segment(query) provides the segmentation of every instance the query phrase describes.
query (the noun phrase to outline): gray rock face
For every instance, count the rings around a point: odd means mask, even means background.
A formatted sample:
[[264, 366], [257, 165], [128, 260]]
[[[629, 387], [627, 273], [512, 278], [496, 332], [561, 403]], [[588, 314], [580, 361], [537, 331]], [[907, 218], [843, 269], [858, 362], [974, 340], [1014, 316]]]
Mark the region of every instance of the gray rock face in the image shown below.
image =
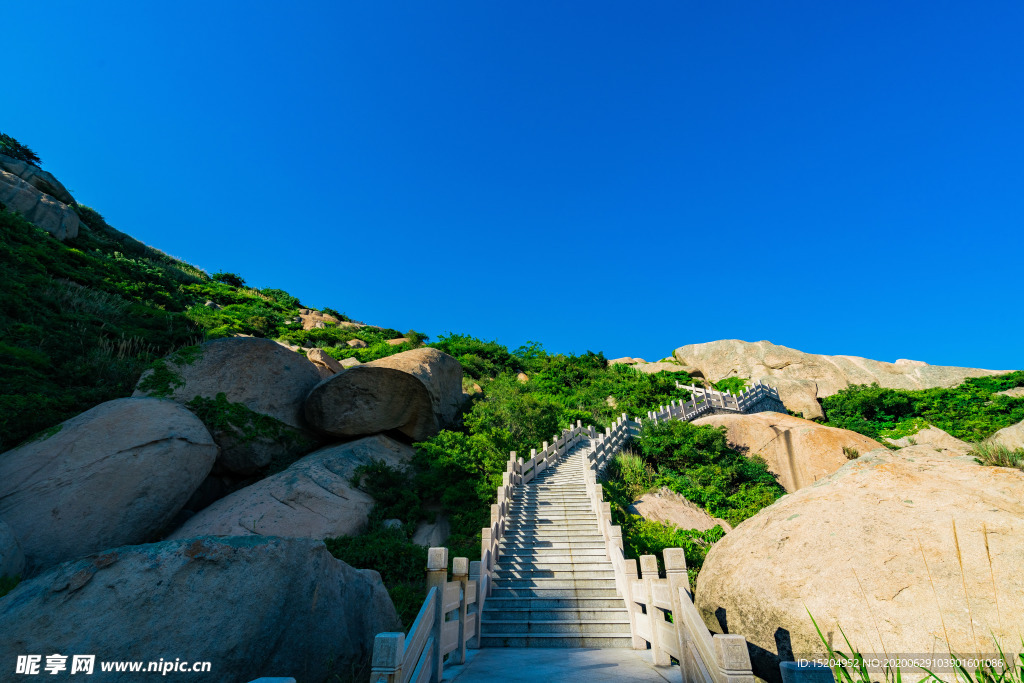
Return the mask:
[[0, 169], [0, 202], [10, 211], [20, 212], [25, 219], [61, 240], [71, 239], [78, 235], [80, 223], [77, 213], [69, 206], [61, 202], [14, 174]]
[[[394, 608], [377, 572], [355, 569], [331, 556], [321, 541], [254, 537], [218, 539], [206, 538], [119, 548], [57, 567], [20, 585], [0, 602], [0, 619], [5, 637], [0, 640], [0, 662], [14, 662], [20, 653], [96, 653], [97, 659], [149, 661], [164, 658], [212, 662], [211, 673], [188, 673], [189, 680], [222, 683], [244, 683], [265, 675], [294, 677], [306, 683], [368, 678], [367, 664], [375, 633], [402, 629]], [[140, 673], [97, 675], [100, 681], [137, 681]]]
[[6, 523], [0, 520], [0, 577], [12, 577], [21, 575], [25, 565], [25, 559], [19, 543], [13, 532]]
[[42, 192], [49, 195], [61, 203], [73, 206], [76, 202], [66, 188], [50, 173], [28, 163], [5, 155], [0, 155], [0, 169], [17, 176]]
[[433, 348], [419, 348], [349, 368], [323, 381], [310, 393], [305, 405], [305, 413], [309, 422], [325, 432], [341, 436], [357, 436], [397, 429], [417, 441], [427, 439], [452, 422], [461, 402], [462, 388], [462, 368], [457, 360]]
[[658, 490], [647, 492], [628, 507], [630, 513], [642, 516], [646, 519], [674, 525], [681, 529], [695, 529], [699, 531], [706, 531], [717, 525], [727, 532], [732, 530], [731, 525], [724, 520], [711, 516], [707, 511], [667, 488], [663, 487]]
[[381, 461], [394, 468], [404, 468], [412, 458], [414, 450], [387, 437], [379, 435], [322, 449], [304, 457], [283, 471], [233, 493], [205, 508], [189, 519], [168, 538], [179, 539], [204, 535], [256, 535], [298, 537], [320, 539], [356, 534], [363, 530], [374, 504], [372, 496], [352, 485], [351, 478], [357, 467]]
[[[823, 649], [807, 611], [842, 644], [837, 622], [860, 652], [937, 652], [988, 652], [992, 633], [1010, 650], [1019, 652], [1019, 613], [1024, 585], [1024, 474], [1015, 468], [981, 466], [968, 457], [951, 457], [921, 444], [894, 451], [879, 449], [862, 455], [828, 477], [784, 497], [739, 525], [710, 549], [696, 584], [696, 606], [712, 632], [742, 633], [752, 645], [754, 674], [767, 680], [779, 680], [778, 657], [789, 660], [788, 646], [794, 655], [820, 653]], [[780, 628], [788, 637], [778, 639]]]
[[145, 541], [165, 527], [210, 472], [218, 450], [202, 421], [174, 402], [154, 399], [119, 399], [102, 404], [59, 425], [59, 431], [0, 455], [0, 517], [11, 527], [25, 554], [29, 573], [106, 548]]
[[825, 417], [818, 401], [853, 384], [869, 384], [876, 382], [883, 387], [897, 389], [919, 389], [956, 386], [966, 378], [997, 374], [1006, 371], [927, 365], [920, 361], [884, 362], [853, 356], [830, 356], [806, 353], [764, 341], [753, 343], [737, 340], [722, 340], [706, 343], [683, 346], [675, 350], [673, 355], [680, 363], [697, 369], [706, 380], [716, 382], [731, 375], [768, 383], [778, 388], [780, 396], [788, 409], [802, 413], [805, 418]]
[[[212, 430], [214, 439], [222, 450], [218, 463], [229, 471], [242, 474], [253, 473], [268, 465], [276, 458], [292, 460], [308, 451], [318, 443], [315, 435], [307, 429], [302, 410], [303, 402], [310, 391], [321, 379], [316, 367], [305, 358], [268, 339], [239, 337], [210, 341], [198, 347], [198, 352], [179, 352], [164, 361], [172, 379], [168, 380], [150, 370], [142, 375], [133, 396], [166, 396], [181, 404], [196, 407], [197, 401], [220, 417], [226, 417], [229, 410], [246, 417], [239, 422], [219, 420], [221, 426]], [[241, 409], [233, 408], [228, 404], [241, 404]]]
[[323, 350], [315, 347], [307, 352], [307, 358], [313, 363], [321, 378], [326, 379], [341, 371], [344, 366]]

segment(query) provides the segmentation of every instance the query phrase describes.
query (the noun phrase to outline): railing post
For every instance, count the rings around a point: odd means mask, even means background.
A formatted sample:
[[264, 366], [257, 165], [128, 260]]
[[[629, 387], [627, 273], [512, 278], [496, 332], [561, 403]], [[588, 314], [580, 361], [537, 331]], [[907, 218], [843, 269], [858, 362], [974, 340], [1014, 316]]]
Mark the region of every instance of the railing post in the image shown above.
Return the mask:
[[755, 683], [746, 639], [743, 635], [727, 634], [713, 634], [713, 640], [714, 652], [720, 675], [714, 677], [724, 683]]
[[677, 638], [677, 650], [680, 654], [680, 666], [686, 680], [686, 664], [685, 659], [689, 651], [689, 636], [683, 615], [682, 596], [687, 596], [692, 602], [684, 548], [667, 548], [662, 552], [666, 571], [666, 579], [669, 585], [674, 627]]
[[479, 649], [480, 642], [481, 616], [483, 612], [485, 600], [485, 592], [484, 577], [482, 573], [482, 563], [479, 561], [473, 561], [469, 563], [469, 581], [476, 581], [477, 589], [476, 602], [474, 606], [472, 614], [474, 615], [475, 627], [474, 636], [467, 641], [467, 646], [471, 649]]
[[436, 603], [432, 633], [433, 641], [432, 651], [428, 655], [432, 670], [430, 678], [431, 683], [439, 683], [443, 668], [442, 637], [445, 614], [444, 609], [444, 589], [447, 582], [448, 552], [447, 548], [441, 547], [433, 547], [428, 549], [427, 567], [427, 588], [428, 594], [431, 588], [437, 588]]
[[637, 621], [645, 617], [640, 611], [639, 607], [632, 596], [632, 583], [639, 579], [638, 565], [636, 559], [624, 559], [623, 562], [625, 582], [625, 589], [623, 592], [626, 599], [627, 609], [630, 622], [630, 628], [632, 639], [632, 648], [635, 650], [642, 650], [646, 649], [646, 643], [637, 633]]
[[660, 643], [659, 621], [665, 621], [660, 611], [654, 604], [654, 582], [659, 580], [657, 557], [653, 555], [643, 555], [640, 560], [642, 579], [645, 585], [648, 602], [646, 606], [651, 639], [651, 650], [655, 666], [665, 666], [670, 665], [670, 657]]
[[458, 557], [453, 560], [452, 580], [460, 584], [461, 593], [458, 614], [458, 642], [457, 647], [452, 653], [452, 664], [463, 664], [466, 660], [466, 624], [468, 611], [466, 590], [469, 577], [469, 562], [467, 558]]
[[396, 632], [384, 632], [376, 635], [374, 641], [371, 664], [371, 683], [402, 683], [402, 667], [405, 651], [404, 644], [405, 634]]

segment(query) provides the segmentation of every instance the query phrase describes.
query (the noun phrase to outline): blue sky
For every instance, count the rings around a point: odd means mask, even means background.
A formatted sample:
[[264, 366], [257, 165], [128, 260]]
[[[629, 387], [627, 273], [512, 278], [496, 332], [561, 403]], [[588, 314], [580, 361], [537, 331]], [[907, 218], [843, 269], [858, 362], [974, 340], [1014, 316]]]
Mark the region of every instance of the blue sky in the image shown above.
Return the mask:
[[429, 333], [464, 332], [514, 346], [536, 339], [552, 350], [660, 358], [680, 345], [725, 338], [764, 339], [807, 351], [994, 368], [1024, 368], [1021, 257], [1024, 253], [1024, 52], [1020, 38], [1024, 5], [1008, 2], [551, 3], [147, 2], [14, 3], [4, 8], [6, 69], [0, 129], [33, 148], [74, 194], [124, 232], [207, 269], [239, 272], [254, 286], [285, 288], [311, 306], [329, 306], [368, 322]]

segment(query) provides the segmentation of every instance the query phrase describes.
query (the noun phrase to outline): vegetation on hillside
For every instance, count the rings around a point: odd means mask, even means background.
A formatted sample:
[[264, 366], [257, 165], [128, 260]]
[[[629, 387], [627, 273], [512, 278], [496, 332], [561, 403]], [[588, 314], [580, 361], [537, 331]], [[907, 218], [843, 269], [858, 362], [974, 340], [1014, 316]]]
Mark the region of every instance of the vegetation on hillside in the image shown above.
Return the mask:
[[22, 144], [12, 137], [0, 132], [0, 154], [2, 154], [26, 162], [37, 167], [41, 166], [41, 160], [31, 149]]
[[[332, 326], [304, 332], [297, 321], [299, 300], [279, 289], [252, 289], [239, 277], [221, 273], [215, 279], [199, 269], [152, 248], [110, 227], [96, 211], [80, 205], [77, 209], [83, 223], [77, 238], [62, 243], [17, 215], [0, 209], [0, 451], [8, 450], [35, 433], [51, 427], [105, 401], [130, 395], [145, 367], [176, 350], [211, 339], [242, 334], [282, 339], [298, 345], [323, 346], [336, 357], [351, 355], [367, 361], [412, 348], [412, 344], [390, 346], [386, 340], [406, 336], [419, 343], [423, 335], [370, 327], [347, 329]], [[350, 349], [344, 342], [358, 338], [368, 343], [365, 349]]]
[[962, 440], [976, 442], [989, 437], [998, 430], [1024, 420], [1024, 397], [1014, 398], [996, 393], [1024, 385], [1024, 370], [1001, 375], [967, 379], [957, 387], [919, 390], [902, 390], [881, 388], [876, 384], [851, 386], [822, 401], [827, 423], [831, 426], [852, 430], [876, 439], [892, 439], [913, 434], [929, 423]]

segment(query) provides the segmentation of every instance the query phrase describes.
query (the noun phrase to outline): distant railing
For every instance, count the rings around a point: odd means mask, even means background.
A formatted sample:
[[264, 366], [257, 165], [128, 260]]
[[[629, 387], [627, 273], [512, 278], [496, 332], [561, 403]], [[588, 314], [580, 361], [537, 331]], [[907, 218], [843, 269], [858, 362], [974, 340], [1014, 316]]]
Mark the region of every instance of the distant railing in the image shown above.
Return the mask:
[[454, 558], [452, 581], [447, 578], [448, 552], [447, 548], [430, 548], [428, 552], [427, 573], [427, 596], [408, 634], [397, 632], [386, 632], [375, 635], [370, 683], [437, 683], [441, 679], [445, 656], [451, 654], [449, 664], [465, 663], [467, 644], [478, 636], [480, 608], [477, 591], [478, 581], [470, 577], [477, 562], [470, 563], [466, 558]]
[[689, 402], [674, 401], [653, 411], [648, 411], [646, 417], [658, 422], [668, 419], [680, 419], [686, 421], [691, 421], [706, 414], [721, 412], [752, 413], [770, 410], [781, 411], [786, 410], [776, 388], [757, 382], [753, 386], [737, 395], [697, 386], [685, 385], [676, 382], [676, 388], [691, 390], [692, 398]]

